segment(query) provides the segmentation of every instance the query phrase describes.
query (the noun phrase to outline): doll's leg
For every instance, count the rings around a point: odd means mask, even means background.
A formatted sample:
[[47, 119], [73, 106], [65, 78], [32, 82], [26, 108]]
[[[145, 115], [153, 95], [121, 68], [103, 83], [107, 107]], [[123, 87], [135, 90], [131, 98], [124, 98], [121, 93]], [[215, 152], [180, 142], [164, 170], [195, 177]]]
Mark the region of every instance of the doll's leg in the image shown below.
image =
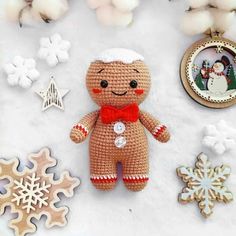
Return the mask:
[[91, 175], [90, 178], [93, 184], [97, 189], [104, 190], [110, 190], [114, 188], [117, 180], [117, 173], [116, 164], [114, 160], [112, 158], [111, 154], [106, 153], [105, 149], [104, 151], [97, 152], [96, 147], [94, 150], [91, 146], [90, 148], [90, 171]]
[[126, 160], [122, 162], [123, 168], [123, 180], [127, 188], [132, 191], [139, 191], [143, 189], [146, 185], [148, 181], [149, 166], [148, 163], [148, 156], [147, 152], [144, 150], [138, 153], [134, 153], [131, 157], [130, 155]]

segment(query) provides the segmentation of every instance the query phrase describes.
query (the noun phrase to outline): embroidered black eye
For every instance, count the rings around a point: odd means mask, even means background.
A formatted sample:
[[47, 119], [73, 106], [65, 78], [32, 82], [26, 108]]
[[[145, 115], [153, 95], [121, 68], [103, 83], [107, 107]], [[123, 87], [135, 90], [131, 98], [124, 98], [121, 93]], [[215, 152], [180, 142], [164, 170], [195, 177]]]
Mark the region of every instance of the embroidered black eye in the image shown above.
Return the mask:
[[137, 81], [136, 80], [132, 80], [130, 83], [130, 87], [132, 88], [136, 88], [138, 85]]
[[102, 80], [100, 83], [100, 85], [102, 88], [106, 88], [108, 86], [108, 82], [106, 80]]

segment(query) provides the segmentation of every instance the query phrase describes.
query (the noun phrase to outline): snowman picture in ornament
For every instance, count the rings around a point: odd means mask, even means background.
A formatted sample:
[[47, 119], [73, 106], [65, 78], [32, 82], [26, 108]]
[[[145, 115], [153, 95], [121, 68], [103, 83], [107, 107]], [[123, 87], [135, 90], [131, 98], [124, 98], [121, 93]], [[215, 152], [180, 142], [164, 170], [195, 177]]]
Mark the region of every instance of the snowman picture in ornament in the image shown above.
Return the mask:
[[224, 38], [214, 37], [212, 38], [206, 38], [199, 41], [192, 45], [186, 52], [181, 63], [181, 80], [186, 90], [192, 98], [202, 105], [213, 108], [224, 108], [232, 105], [236, 103], [236, 44], [233, 42]]
[[206, 84], [209, 91], [214, 94], [223, 94], [228, 90], [228, 86], [231, 81], [232, 80], [228, 79], [224, 71], [226, 70], [226, 69], [230, 64], [228, 57], [224, 56], [222, 56], [221, 60], [216, 60], [211, 68], [207, 68], [205, 65], [205, 61], [203, 64], [203, 68], [201, 70], [201, 74], [203, 79], [207, 79], [207, 83]]

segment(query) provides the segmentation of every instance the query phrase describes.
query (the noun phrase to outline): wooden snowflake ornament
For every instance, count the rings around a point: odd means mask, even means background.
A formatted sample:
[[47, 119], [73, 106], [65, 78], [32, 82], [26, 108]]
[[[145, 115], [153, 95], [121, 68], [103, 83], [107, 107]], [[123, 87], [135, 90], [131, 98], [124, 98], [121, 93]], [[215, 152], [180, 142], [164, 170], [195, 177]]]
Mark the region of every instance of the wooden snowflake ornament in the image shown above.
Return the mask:
[[212, 210], [214, 206], [214, 201], [223, 202], [227, 203], [233, 200], [233, 196], [231, 192], [223, 185], [226, 180], [230, 174], [230, 166], [223, 165], [214, 169], [211, 167], [211, 163], [208, 161], [208, 157], [202, 152], [197, 158], [198, 159], [196, 163], [196, 168], [192, 168], [183, 166], [177, 169], [177, 175], [188, 185], [182, 191], [179, 195], [179, 201], [183, 203], [193, 202], [194, 200], [198, 202], [201, 213], [204, 217], [209, 217], [213, 212]]
[[74, 189], [78, 186], [80, 182], [78, 178], [71, 177], [67, 171], [63, 172], [59, 180], [54, 180], [54, 174], [47, 173], [47, 169], [56, 165], [56, 160], [50, 156], [50, 150], [44, 147], [40, 152], [29, 156], [29, 161], [33, 164], [33, 168], [26, 167], [21, 173], [16, 169], [19, 165], [19, 160], [16, 158], [8, 161], [0, 158], [0, 180], [6, 179], [10, 182], [5, 187], [6, 191], [5, 195], [0, 193], [0, 215], [4, 214], [5, 208], [9, 206], [12, 212], [18, 214], [17, 218], [10, 221], [9, 226], [11, 228], [15, 231], [15, 236], [23, 236], [29, 233], [33, 233], [36, 231], [36, 227], [31, 221], [33, 217], [39, 220], [42, 215], [47, 216], [46, 227], [50, 228], [54, 226], [63, 226], [67, 223], [66, 216], [68, 212], [68, 208], [64, 206], [62, 207], [55, 207], [55, 204], [61, 201], [57, 194], [62, 193], [67, 197], [72, 197], [74, 193]]

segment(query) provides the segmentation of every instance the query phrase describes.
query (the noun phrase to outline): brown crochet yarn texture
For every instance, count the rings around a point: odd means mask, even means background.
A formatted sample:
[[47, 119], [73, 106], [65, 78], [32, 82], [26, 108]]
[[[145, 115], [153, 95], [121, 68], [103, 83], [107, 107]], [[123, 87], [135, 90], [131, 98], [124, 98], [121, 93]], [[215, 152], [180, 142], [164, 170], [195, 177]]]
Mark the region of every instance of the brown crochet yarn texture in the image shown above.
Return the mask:
[[[137, 191], [141, 190], [147, 185], [149, 169], [148, 152], [148, 145], [144, 127], [152, 133], [155, 138], [161, 142], [167, 142], [170, 137], [167, 128], [156, 119], [148, 113], [139, 110], [139, 117], [137, 121], [133, 122], [126, 121], [119, 119], [108, 124], [103, 123], [101, 117], [101, 111], [96, 111], [87, 115], [78, 122], [73, 128], [70, 135], [72, 140], [77, 143], [83, 142], [91, 131], [90, 145], [89, 143], [90, 155], [90, 164], [91, 180], [95, 187], [102, 190], [109, 190], [115, 187], [117, 179], [117, 163], [121, 163], [123, 172], [123, 181], [127, 188], [133, 191]], [[136, 61], [130, 64], [126, 64], [119, 62], [104, 63], [100, 61], [95, 61], [90, 66], [86, 77], [88, 91], [95, 102], [100, 106], [112, 106], [117, 109], [121, 109], [132, 104], [139, 104], [144, 100], [148, 93], [150, 88], [150, 76], [147, 66], [141, 61]], [[137, 81], [131, 83], [133, 80]]]

